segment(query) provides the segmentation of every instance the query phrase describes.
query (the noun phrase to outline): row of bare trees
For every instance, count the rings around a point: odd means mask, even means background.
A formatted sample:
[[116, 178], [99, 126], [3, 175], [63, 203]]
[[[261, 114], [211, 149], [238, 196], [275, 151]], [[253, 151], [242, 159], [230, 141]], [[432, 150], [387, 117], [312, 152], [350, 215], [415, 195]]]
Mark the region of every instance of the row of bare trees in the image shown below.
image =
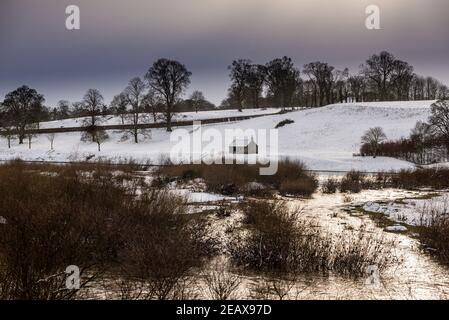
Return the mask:
[[[162, 112], [168, 131], [172, 130], [171, 125], [173, 116], [175, 112], [175, 107], [184, 91], [190, 83], [191, 72], [182, 64], [174, 60], [160, 59], [149, 68], [143, 79], [139, 77], [135, 77], [130, 80], [126, 88], [119, 94], [114, 97], [111, 104], [116, 114], [120, 115], [122, 123], [130, 125], [130, 129], [125, 131], [123, 139], [127, 139], [128, 135], [131, 135], [135, 143], [139, 143], [139, 136], [150, 136], [150, 131], [140, 127], [141, 124], [148, 122], [148, 113], [153, 114], [153, 121], [157, 122], [157, 113]], [[101, 143], [99, 139], [104, 141], [108, 138], [105, 132], [97, 128], [98, 118], [101, 114], [101, 109], [103, 104], [103, 97], [99, 91], [95, 89], [89, 89], [83, 99], [83, 104], [86, 106], [85, 111], [88, 116], [85, 120], [84, 126], [89, 128], [83, 136], [83, 140], [90, 140], [98, 144], [99, 152]]]
[[[182, 95], [190, 83], [191, 72], [182, 64], [176, 61], [167, 59], [158, 59], [149, 69], [143, 79], [140, 77], [135, 77], [130, 80], [126, 88], [119, 94], [114, 97], [111, 103], [114, 112], [120, 116], [123, 124], [129, 124], [132, 128], [130, 131], [133, 137], [135, 143], [139, 143], [139, 135], [141, 132], [139, 125], [147, 121], [148, 113], [153, 114], [153, 121], [157, 122], [157, 113], [161, 112], [167, 125], [167, 130], [171, 132], [171, 124], [173, 116], [175, 112], [175, 106], [179, 102]], [[84, 115], [88, 116], [86, 120], [85, 126], [95, 127], [99, 121], [98, 117], [102, 114], [102, 110], [104, 106], [104, 99], [100, 92], [96, 89], [89, 89], [84, 97], [82, 102]], [[194, 92], [196, 97], [198, 93]], [[204, 100], [203, 96], [199, 97]]]
[[253, 64], [250, 60], [236, 60], [229, 66], [230, 76], [232, 82], [229, 91], [229, 99], [223, 103], [235, 104], [241, 112], [245, 105], [249, 103], [251, 107], [260, 108], [260, 102], [265, 88], [271, 97], [275, 105], [283, 108], [292, 106], [293, 97], [300, 83], [299, 70], [296, 69], [291, 58], [283, 57], [284, 58], [275, 59], [264, 65]]
[[351, 75], [347, 68], [340, 70], [327, 63], [318, 61], [305, 64], [302, 70], [303, 77], [300, 77], [300, 71], [293, 63], [291, 58], [285, 57], [271, 61], [264, 65], [254, 64], [249, 60], [236, 60], [229, 66], [231, 83], [228, 98], [221, 104], [225, 107], [237, 106], [240, 110], [244, 107], [253, 107], [257, 108], [261, 106], [286, 107], [306, 106], [313, 107], [340, 102], [380, 101], [399, 100], [405, 101], [412, 100], [443, 100], [449, 98], [449, 88], [437, 80], [431, 77], [423, 77], [414, 73], [414, 68], [408, 63], [397, 58], [391, 53], [384, 51], [370, 57], [361, 66], [358, 74]]
[[[103, 120], [102, 116], [112, 113], [119, 115], [122, 120], [122, 124], [128, 124], [131, 128], [124, 136], [131, 135], [135, 143], [139, 142], [139, 135], [149, 136], [149, 132], [139, 128], [141, 124], [149, 120], [148, 114], [152, 114], [153, 122], [157, 121], [160, 114], [167, 125], [167, 130], [171, 132], [171, 123], [178, 106], [181, 102], [189, 108], [198, 112], [204, 105], [211, 106], [200, 91], [194, 91], [188, 101], [181, 101], [181, 97], [190, 83], [191, 72], [180, 62], [167, 59], [158, 59], [149, 69], [143, 78], [137, 77], [130, 80], [126, 88], [119, 94], [114, 97], [109, 108], [105, 102], [102, 93], [97, 89], [88, 89], [80, 102], [71, 103], [65, 100], [59, 101], [57, 111], [53, 111], [54, 118], [63, 118], [71, 116], [85, 117], [82, 124], [87, 129], [81, 139], [97, 142], [99, 150], [101, 142], [107, 139], [107, 135], [99, 126]], [[23, 144], [25, 139], [33, 129], [38, 129], [40, 121], [52, 119], [51, 112], [44, 105], [44, 96], [28, 86], [23, 86], [5, 95], [5, 99], [0, 105], [0, 133], [6, 138], [10, 147], [12, 137], [18, 136], [19, 144]]]

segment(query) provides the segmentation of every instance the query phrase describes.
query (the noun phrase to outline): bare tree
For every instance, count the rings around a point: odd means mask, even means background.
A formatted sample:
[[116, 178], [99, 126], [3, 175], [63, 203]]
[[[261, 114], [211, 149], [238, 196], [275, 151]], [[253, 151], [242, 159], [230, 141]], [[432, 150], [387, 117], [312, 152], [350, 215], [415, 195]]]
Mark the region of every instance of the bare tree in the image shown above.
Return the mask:
[[0, 136], [3, 136], [7, 141], [8, 147], [10, 150], [11, 146], [11, 140], [13, 139], [14, 135], [14, 133], [11, 127], [7, 126], [3, 127], [0, 124], [0, 128], [2, 128], [0, 131]]
[[0, 102], [0, 136], [4, 136], [7, 141], [9, 150], [11, 147], [11, 141], [14, 135], [11, 118], [10, 119], [10, 114], [2, 104]]
[[191, 72], [182, 64], [176, 61], [167, 59], [160, 59], [154, 63], [145, 76], [145, 78], [148, 82], [149, 86], [159, 94], [161, 95], [165, 103], [165, 116], [167, 124], [167, 131], [172, 131], [171, 125], [172, 117], [174, 113], [174, 107], [181, 95], [190, 83]]
[[85, 116], [85, 110], [83, 102], [78, 101], [72, 103], [72, 113], [71, 111], [72, 116], [78, 117]]
[[266, 71], [265, 66], [261, 65], [251, 65], [249, 71], [247, 75], [246, 83], [247, 89], [252, 101], [252, 106], [255, 108], [259, 108], [260, 104], [260, 97], [261, 97], [266, 78]]
[[413, 129], [412, 129], [410, 137], [416, 147], [417, 152], [420, 158], [420, 163], [424, 163], [424, 156], [425, 150], [431, 143], [434, 137], [433, 138], [432, 126], [424, 122], [418, 121]]
[[363, 76], [357, 75], [355, 76], [350, 76], [348, 80], [351, 93], [356, 102], [360, 102], [364, 100], [364, 92], [366, 85], [365, 79]]
[[448, 101], [439, 100], [431, 106], [431, 115], [429, 119], [429, 123], [431, 126], [435, 135], [443, 142], [449, 153], [449, 105]]
[[57, 114], [58, 118], [62, 118], [60, 119], [67, 118], [70, 114], [70, 110], [71, 104], [69, 101], [65, 100], [59, 100], [57, 106]]
[[316, 103], [317, 99], [317, 87], [315, 83], [313, 81], [309, 80], [304, 80], [306, 81], [302, 81], [302, 89], [306, 106], [309, 107], [314, 107], [318, 105]]
[[315, 101], [315, 105], [319, 106], [323, 106], [325, 103], [326, 95], [328, 99], [326, 103], [331, 103], [329, 100], [329, 95], [328, 93], [333, 84], [332, 80], [332, 73], [335, 68], [326, 63], [321, 62], [317, 61], [304, 65], [304, 73], [308, 76], [310, 80], [315, 86], [316, 93], [314, 92]]
[[414, 75], [411, 86], [412, 96], [413, 99], [416, 100], [424, 100], [425, 98], [425, 79], [422, 77], [418, 75]]
[[439, 100], [448, 100], [449, 98], [449, 87], [445, 85], [441, 85], [439, 88], [438, 97]]
[[366, 66], [364, 67], [363, 72], [367, 78], [377, 86], [378, 94], [380, 99], [384, 101], [387, 99], [392, 76], [395, 66], [395, 57], [391, 54], [383, 50], [379, 55], [374, 55], [369, 58], [366, 62]]
[[98, 152], [101, 152], [101, 145], [110, 138], [106, 131], [96, 126], [93, 132], [92, 131], [93, 139], [96, 143], [98, 147]]
[[413, 67], [406, 62], [397, 60], [394, 66], [394, 73], [392, 77], [392, 84], [396, 92], [396, 99], [399, 100], [405, 100], [405, 101], [409, 100], [409, 96], [412, 83], [414, 78]]
[[91, 142], [96, 143], [98, 147], [98, 151], [101, 151], [101, 145], [110, 138], [109, 137], [109, 136], [105, 130], [100, 126], [90, 126], [85, 128], [85, 131], [82, 132], [81, 137], [81, 141], [86, 142]]
[[18, 135], [19, 139], [19, 144], [23, 144], [23, 141], [26, 135], [26, 131], [35, 123], [37, 119], [36, 110], [42, 110], [42, 105], [45, 100], [43, 96], [37, 93], [37, 91], [26, 86], [22, 86], [6, 95], [3, 104], [5, 110], [10, 116], [11, 123]]
[[125, 116], [127, 112], [127, 109], [129, 102], [125, 93], [122, 93], [115, 96], [114, 97], [111, 103], [111, 107], [114, 113], [121, 118], [121, 122], [123, 126], [125, 123]]
[[31, 149], [32, 145], [32, 138], [36, 136], [35, 134], [28, 132], [27, 131], [26, 135], [28, 142], [28, 148]]
[[[330, 74], [327, 83], [327, 99], [328, 103], [333, 103], [337, 101], [341, 103], [346, 102], [348, 95], [347, 79], [349, 75], [349, 71], [347, 68], [343, 70], [339, 70], [335, 69]], [[337, 96], [337, 100], [335, 99]]]
[[299, 70], [296, 69], [291, 58], [285, 56], [282, 58], [275, 59], [266, 64], [265, 68], [266, 72], [266, 81], [269, 91], [273, 96], [277, 105], [283, 109], [291, 106], [292, 99], [299, 83]]
[[438, 89], [441, 84], [440, 83], [440, 82], [432, 77], [426, 77], [425, 80], [425, 87], [426, 99], [429, 100], [433, 100], [437, 98]]
[[377, 127], [373, 128], [370, 128], [362, 137], [362, 142], [363, 144], [367, 144], [370, 146], [372, 154], [373, 154], [373, 158], [376, 158], [377, 156], [378, 151], [380, 143], [384, 142], [387, 138], [386, 135], [381, 127]]
[[32, 147], [32, 140], [35, 136], [36, 138], [36, 134], [34, 130], [38, 129], [38, 125], [37, 124], [33, 124], [29, 126], [25, 134], [26, 139], [27, 137], [28, 143], [28, 148], [31, 149]]
[[143, 101], [145, 97], [145, 93], [146, 87], [144, 82], [138, 77], [131, 79], [127, 87], [124, 92], [131, 108], [129, 116], [127, 117], [130, 121], [132, 125], [132, 133], [134, 137], [134, 142], [138, 144], [139, 124], [141, 119], [142, 121], [141, 113], [143, 110]]
[[377, 98], [383, 101], [390, 99], [393, 93], [392, 90], [395, 86], [398, 91], [397, 94], [401, 96], [405, 94], [404, 82], [406, 82], [405, 87], [407, 87], [413, 78], [412, 79], [413, 68], [405, 62], [396, 59], [390, 52], [383, 51], [378, 55], [373, 55], [367, 60], [362, 72], [377, 90]]
[[157, 115], [159, 111], [160, 113], [161, 107], [163, 103], [160, 96], [152, 89], [150, 89], [148, 93], [145, 96], [142, 102], [144, 111], [152, 114], [153, 118], [153, 122], [156, 123], [157, 121]]
[[228, 68], [230, 71], [231, 86], [229, 90], [233, 97], [234, 96], [237, 103], [239, 112], [242, 112], [247, 80], [251, 67], [252, 63], [250, 60], [240, 59], [241, 60], [236, 60], [232, 62], [232, 63]]
[[195, 90], [191, 95], [190, 99], [193, 107], [196, 113], [198, 113], [199, 110], [203, 104], [205, 100], [204, 94], [200, 91], [199, 90]]
[[88, 122], [88, 126], [95, 126], [97, 123], [97, 118], [101, 113], [103, 105], [103, 99], [104, 99], [99, 90], [95, 89], [89, 89], [86, 93], [83, 98], [83, 104], [84, 110], [90, 119], [89, 118], [90, 122]]
[[48, 134], [46, 135], [47, 139], [50, 143], [50, 147], [52, 147], [49, 149], [53, 151], [54, 149], [54, 143], [55, 135], [57, 134], [53, 133]]

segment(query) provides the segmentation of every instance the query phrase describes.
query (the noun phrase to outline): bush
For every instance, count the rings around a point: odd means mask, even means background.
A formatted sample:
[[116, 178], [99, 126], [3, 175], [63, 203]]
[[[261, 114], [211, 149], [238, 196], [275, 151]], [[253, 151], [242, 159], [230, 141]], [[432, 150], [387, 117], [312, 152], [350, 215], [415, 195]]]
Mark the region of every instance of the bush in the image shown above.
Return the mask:
[[290, 119], [285, 119], [287, 120], [284, 120], [278, 123], [275, 127], [275, 129], [277, 129], [281, 127], [285, 127], [283, 126], [294, 123], [294, 121]]
[[331, 194], [336, 193], [339, 187], [339, 181], [333, 178], [328, 178], [323, 184], [321, 188], [323, 193], [326, 194]]
[[284, 191], [291, 190], [294, 195], [310, 196], [317, 188], [318, 184], [315, 176], [307, 172], [306, 167], [300, 162], [287, 159], [278, 162], [278, 171], [273, 176], [261, 176], [259, 172], [260, 165], [237, 164], [220, 164], [208, 165], [204, 164], [194, 165], [162, 166], [156, 173], [158, 185], [161, 185], [161, 181], [169, 182], [175, 179], [182, 181], [190, 180], [194, 177], [204, 179], [209, 191], [222, 193], [228, 195], [240, 193], [258, 195], [248, 188], [249, 185], [255, 183], [263, 184], [267, 188], [259, 189], [260, 195], [267, 196], [269, 189], [279, 190], [284, 182]]
[[0, 214], [7, 222], [0, 225], [0, 289], [4, 299], [68, 299], [74, 297], [77, 291], [65, 289], [65, 268], [74, 264], [80, 267], [83, 287], [98, 276], [98, 272], [111, 262], [116, 256], [121, 236], [121, 221], [128, 211], [126, 206], [129, 202], [124, 191], [108, 179], [82, 181], [75, 171], [68, 170], [57, 175], [46, 175], [42, 172], [32, 172], [26, 164], [14, 163], [0, 166]]
[[[86, 290], [87, 285], [104, 280], [107, 271], [108, 278], [128, 280], [126, 285], [138, 282], [145, 284], [146, 297], [162, 299], [173, 293], [174, 289], [179, 286], [188, 270], [202, 263], [202, 259], [215, 253], [215, 242], [206, 235], [205, 221], [200, 218], [188, 215], [184, 201], [168, 192], [146, 189], [139, 179], [100, 166], [81, 171], [79, 166], [26, 165], [20, 162], [14, 162], [0, 167], [0, 264], [0, 299], [70, 299], [80, 297]], [[80, 267], [81, 285], [80, 291], [65, 288], [65, 270], [68, 265], [76, 265]]]
[[393, 250], [395, 243], [384, 238], [383, 234], [377, 234], [368, 230], [363, 227], [356, 231], [347, 231], [336, 237], [333, 241], [333, 249], [334, 253], [331, 264], [331, 269], [337, 273], [346, 276], [366, 276], [368, 267], [372, 266], [376, 266], [380, 272], [386, 270], [395, 260], [393, 254]]
[[[187, 218], [177, 211], [182, 210], [183, 215], [185, 211], [179, 204], [167, 202], [165, 194], [162, 199], [153, 203], [155, 211], [149, 213], [144, 211], [134, 214], [130, 220], [130, 226], [125, 237], [125, 245], [119, 254], [120, 274], [130, 281], [136, 281], [143, 292], [139, 291], [137, 298], [142, 299], [156, 299], [163, 300], [173, 298], [176, 294], [176, 289], [191, 269], [202, 265], [202, 259], [214, 253], [214, 242], [207, 240], [205, 221], [198, 219], [187, 224]], [[158, 206], [159, 202], [163, 204], [162, 208]]]
[[446, 202], [440, 205], [435, 206], [431, 205], [424, 208], [419, 228], [419, 237], [421, 242], [428, 247], [432, 248], [433, 254], [443, 263], [449, 265], [449, 201], [446, 200]]
[[292, 179], [286, 180], [282, 182], [279, 188], [280, 193], [284, 195], [302, 196], [309, 197], [314, 193], [317, 188], [318, 183], [317, 180], [308, 178], [300, 178], [296, 179]]
[[207, 289], [212, 299], [217, 300], [227, 300], [231, 298], [235, 298], [234, 296], [236, 292], [242, 281], [242, 279], [237, 275], [229, 272], [226, 268], [227, 265], [225, 259], [220, 259], [214, 263], [211, 269], [203, 273], [204, 281]]
[[449, 169], [431, 168], [428, 169], [402, 170], [398, 172], [380, 172], [373, 176], [367, 176], [364, 174], [356, 171], [352, 171], [346, 174], [340, 182], [330, 179], [323, 184], [322, 189], [323, 193], [333, 193], [336, 185], [341, 192], [359, 193], [363, 190], [375, 190], [385, 188], [391, 188], [408, 189], [410, 190], [424, 188], [445, 189], [449, 188]]
[[449, 169], [444, 169], [433, 168], [429, 169], [403, 170], [392, 176], [392, 186], [396, 188], [412, 189], [419, 188], [427, 187], [439, 189], [444, 189], [449, 188]]
[[244, 210], [245, 216], [244, 222], [250, 226], [251, 234], [248, 238], [244, 239], [237, 237], [229, 248], [233, 259], [237, 264], [246, 265], [259, 270], [264, 270], [277, 269], [288, 270], [295, 259], [295, 254], [294, 245], [298, 235], [296, 227], [295, 227], [299, 220], [299, 211], [289, 211], [284, 202], [250, 202]]
[[341, 192], [345, 192], [358, 193], [362, 191], [365, 183], [365, 179], [366, 179], [365, 175], [359, 172], [355, 171], [351, 171], [344, 176], [340, 183], [340, 190]]
[[391, 252], [393, 244], [363, 229], [356, 232], [348, 231], [338, 235], [334, 235], [324, 232], [318, 227], [302, 218], [299, 210], [289, 210], [284, 202], [250, 202], [244, 210], [245, 216], [244, 222], [248, 227], [249, 233], [239, 235], [231, 242], [229, 249], [232, 259], [237, 265], [245, 266], [251, 270], [255, 270], [272, 273], [284, 272], [290, 274], [297, 274], [303, 272], [329, 272], [356, 277], [365, 275], [368, 266], [375, 265], [383, 272], [393, 260]]

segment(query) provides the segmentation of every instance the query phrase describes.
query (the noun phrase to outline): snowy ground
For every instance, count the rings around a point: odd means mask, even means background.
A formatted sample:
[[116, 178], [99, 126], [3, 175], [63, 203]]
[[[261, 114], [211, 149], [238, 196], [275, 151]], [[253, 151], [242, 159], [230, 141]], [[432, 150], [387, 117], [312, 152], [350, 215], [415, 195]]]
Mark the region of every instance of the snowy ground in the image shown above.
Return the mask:
[[363, 209], [370, 212], [382, 213], [388, 218], [398, 223], [416, 226], [424, 224], [425, 225], [428, 220], [440, 214], [449, 214], [449, 195], [446, 194], [427, 199], [405, 199], [398, 202], [381, 203], [373, 202], [369, 202], [364, 205]]
[[[214, 129], [223, 134], [228, 129], [256, 130], [255, 139], [260, 138], [257, 129], [273, 129], [282, 120], [291, 119], [295, 122], [280, 128], [278, 132], [278, 153], [280, 157], [288, 157], [300, 159], [311, 169], [318, 170], [344, 171], [354, 169], [371, 172], [386, 170], [394, 170], [413, 167], [411, 163], [389, 158], [368, 158], [354, 157], [353, 154], [359, 153], [360, 139], [364, 132], [371, 127], [381, 126], [390, 140], [408, 136], [418, 119], [424, 122], [429, 117], [431, 101], [397, 102], [337, 104], [319, 108], [278, 115], [267, 116], [243, 121], [208, 125], [202, 127], [203, 134], [207, 129]], [[98, 153], [96, 144], [80, 142], [80, 133], [65, 133], [57, 134], [55, 140], [55, 151], [49, 151], [51, 145], [44, 134], [34, 138], [32, 149], [30, 151], [27, 145], [18, 146], [16, 141], [10, 151], [6, 147], [6, 141], [0, 141], [0, 159], [21, 158], [25, 160], [35, 160], [80, 161], [94, 155], [93, 159], [134, 159], [139, 161], [156, 163], [169, 154], [176, 143], [170, 141], [170, 134], [163, 129], [153, 129], [151, 138], [136, 145], [132, 140], [120, 141], [124, 132], [109, 132], [110, 138], [102, 147], [102, 151]], [[184, 114], [186, 120], [243, 115], [235, 111], [214, 111]], [[217, 140], [209, 145], [215, 157], [221, 157], [230, 147], [223, 142]], [[63, 122], [57, 123], [46, 123], [41, 127], [74, 126], [74, 123]], [[243, 114], [272, 113], [274, 110], [248, 110]], [[267, 137], [270, 153], [274, 150], [274, 145]], [[119, 118], [109, 119], [109, 122], [116, 123]], [[192, 128], [187, 127], [188, 133], [192, 136]]]
[[[395, 241], [392, 253], [398, 259], [396, 264], [381, 277], [381, 286], [375, 289], [367, 288], [365, 280], [352, 282], [348, 279], [336, 277], [332, 278], [314, 279], [313, 285], [304, 285], [305, 290], [301, 292], [300, 297], [306, 299], [355, 299], [396, 299], [447, 299], [449, 292], [449, 273], [447, 268], [436, 261], [429, 255], [423, 253], [421, 244], [416, 238], [412, 238], [409, 233], [394, 233], [386, 232], [373, 221], [369, 215], [363, 214], [359, 215], [354, 212], [347, 212], [347, 208], [364, 204], [368, 202], [373, 203], [408, 202], [407, 198], [412, 202], [416, 202], [418, 207], [425, 203], [443, 203], [444, 195], [433, 200], [416, 198], [424, 196], [425, 192], [390, 189], [381, 190], [365, 190], [358, 194], [351, 194], [351, 202], [347, 203], [344, 196], [338, 193], [329, 195], [317, 194], [311, 199], [293, 201], [302, 203], [305, 215], [316, 220], [321, 225], [335, 232], [342, 230], [356, 230], [364, 225], [369, 227], [366, 232], [380, 232], [383, 238]], [[445, 199], [449, 199], [446, 193]]]

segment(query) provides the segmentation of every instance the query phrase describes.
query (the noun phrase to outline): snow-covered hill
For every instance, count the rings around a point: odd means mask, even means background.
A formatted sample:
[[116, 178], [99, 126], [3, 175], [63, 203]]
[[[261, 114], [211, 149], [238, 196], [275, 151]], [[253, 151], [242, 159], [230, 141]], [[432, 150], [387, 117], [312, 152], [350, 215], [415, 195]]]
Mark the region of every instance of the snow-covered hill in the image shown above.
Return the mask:
[[408, 136], [418, 120], [426, 121], [430, 113], [430, 105], [435, 101], [422, 101], [420, 102], [396, 102], [337, 104], [309, 110], [305, 110], [293, 113], [253, 119], [239, 123], [214, 126], [222, 130], [231, 127], [237, 128], [252, 129], [274, 128], [281, 120], [290, 119], [296, 122], [279, 128], [279, 152], [281, 156], [299, 158], [311, 168], [319, 170], [345, 170], [356, 169], [366, 171], [375, 171], [413, 167], [410, 163], [390, 158], [379, 158], [375, 159], [369, 158], [353, 157], [353, 154], [359, 152], [361, 137], [368, 128], [379, 126], [383, 128], [389, 139], [397, 139]]
[[[353, 157], [353, 154], [358, 152], [360, 147], [360, 139], [364, 132], [371, 127], [379, 126], [383, 128], [390, 140], [408, 136], [410, 131], [418, 120], [426, 121], [430, 113], [430, 106], [434, 101], [416, 101], [412, 102], [395, 102], [338, 104], [280, 115], [269, 116], [231, 123], [226, 123], [204, 126], [203, 130], [209, 128], [213, 128], [223, 132], [227, 129], [273, 129], [281, 120], [290, 119], [295, 123], [279, 128], [279, 156], [298, 158], [305, 162], [309, 168], [319, 170], [333, 170], [337, 171], [354, 169], [368, 171], [374, 171], [407, 168], [412, 167], [411, 163], [389, 158], [369, 158]], [[154, 129], [152, 133], [152, 138], [136, 145], [131, 140], [120, 142], [121, 132], [110, 132], [111, 139], [102, 146], [102, 151], [98, 153], [94, 144], [85, 143], [80, 141], [80, 133], [73, 133], [57, 134], [55, 141], [55, 151], [49, 152], [49, 143], [44, 135], [35, 138], [32, 149], [28, 150], [26, 145], [19, 146], [15, 143], [11, 150], [6, 149], [6, 143], [2, 141], [0, 148], [0, 159], [9, 159], [19, 157], [23, 159], [44, 160], [82, 160], [89, 154], [96, 154], [96, 160], [100, 157], [117, 159], [132, 158], [143, 161], [150, 159], [153, 163], [159, 161], [163, 154], [169, 154], [174, 143], [170, 143], [170, 136], [164, 129]], [[222, 151], [227, 150], [227, 145], [218, 146]], [[208, 114], [201, 114], [200, 119], [208, 118]]]
[[[186, 121], [221, 118], [241, 116], [250, 116], [264, 114], [270, 114], [279, 112], [279, 109], [271, 108], [265, 109], [245, 109], [241, 112], [232, 109], [230, 110], [218, 110], [194, 112], [183, 112], [174, 114], [172, 121]], [[83, 125], [83, 121], [87, 118], [71, 118], [62, 120], [45, 122], [40, 125], [41, 128], [58, 128], [79, 127]], [[106, 116], [101, 118], [101, 125], [122, 125], [122, 119], [118, 116]], [[141, 122], [150, 123], [154, 123], [154, 119], [152, 114], [142, 114], [146, 117], [141, 116]], [[164, 118], [158, 114], [157, 122], [164, 122]], [[128, 123], [125, 118], [125, 123]]]

